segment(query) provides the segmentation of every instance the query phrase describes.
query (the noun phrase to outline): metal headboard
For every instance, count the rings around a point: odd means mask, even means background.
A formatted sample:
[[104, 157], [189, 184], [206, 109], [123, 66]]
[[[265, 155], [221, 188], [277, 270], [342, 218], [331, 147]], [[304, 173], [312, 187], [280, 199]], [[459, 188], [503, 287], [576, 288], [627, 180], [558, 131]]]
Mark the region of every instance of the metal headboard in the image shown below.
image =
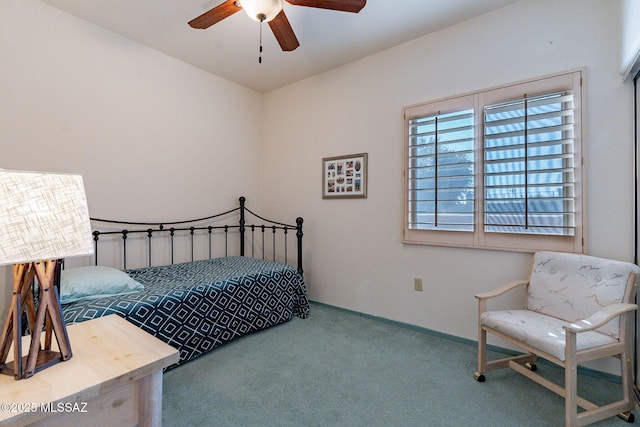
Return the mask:
[[[224, 235], [224, 256], [229, 256], [229, 232], [237, 231], [239, 235], [239, 256], [246, 256], [245, 245], [246, 231], [250, 231], [251, 252], [250, 256], [255, 258], [256, 248], [256, 239], [261, 248], [260, 252], [264, 259], [266, 246], [270, 239], [273, 252], [273, 260], [276, 261], [276, 235], [279, 230], [283, 235], [284, 262], [288, 264], [288, 239], [289, 231], [296, 230], [297, 269], [299, 273], [303, 274], [302, 257], [303, 218], [296, 218], [296, 226], [267, 219], [253, 212], [245, 206], [246, 197], [239, 197], [239, 207], [220, 213], [206, 217], [182, 221], [160, 222], [141, 222], [112, 220], [97, 218], [91, 218], [92, 221], [101, 223], [133, 227], [146, 226], [146, 228], [124, 228], [120, 230], [105, 231], [93, 230], [94, 248], [95, 255], [94, 262], [98, 266], [99, 247], [100, 237], [110, 235], [121, 235], [123, 267], [127, 269], [127, 237], [139, 235], [147, 237], [148, 261], [148, 266], [152, 266], [152, 237], [162, 235], [169, 236], [171, 265], [174, 263], [174, 238], [178, 235], [188, 234], [190, 241], [191, 261], [194, 261], [194, 237], [197, 232], [208, 234], [208, 259], [212, 258], [213, 239], [214, 233], [218, 232]], [[237, 224], [229, 225], [188, 225], [196, 223], [211, 222], [239, 211], [239, 220]], [[246, 219], [247, 213], [263, 222], [258, 224], [248, 224]], [[267, 231], [271, 231], [271, 239], [266, 237]]]

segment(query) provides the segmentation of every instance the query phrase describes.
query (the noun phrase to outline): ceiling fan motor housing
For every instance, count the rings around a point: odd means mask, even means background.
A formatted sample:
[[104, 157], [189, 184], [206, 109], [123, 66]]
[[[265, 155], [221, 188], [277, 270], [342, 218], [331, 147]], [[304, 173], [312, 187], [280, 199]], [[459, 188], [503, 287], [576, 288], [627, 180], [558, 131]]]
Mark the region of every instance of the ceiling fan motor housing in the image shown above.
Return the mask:
[[259, 22], [269, 22], [277, 16], [283, 8], [284, 0], [240, 0], [240, 4], [249, 17]]

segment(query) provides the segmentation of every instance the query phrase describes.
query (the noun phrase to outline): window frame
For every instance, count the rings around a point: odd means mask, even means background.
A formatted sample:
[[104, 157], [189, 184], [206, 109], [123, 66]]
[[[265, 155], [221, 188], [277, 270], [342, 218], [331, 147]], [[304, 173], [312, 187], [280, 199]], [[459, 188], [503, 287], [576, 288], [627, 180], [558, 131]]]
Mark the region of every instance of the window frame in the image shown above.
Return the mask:
[[[478, 248], [530, 252], [541, 250], [549, 250], [580, 253], [586, 253], [585, 225], [586, 211], [584, 177], [584, 154], [585, 138], [583, 134], [584, 89], [583, 84], [584, 68], [561, 73], [503, 85], [479, 91], [409, 106], [403, 109], [404, 126], [403, 131], [403, 223], [402, 242], [408, 244], [418, 244]], [[524, 97], [530, 97], [565, 90], [573, 90], [574, 139], [573, 143], [575, 223], [573, 236], [488, 232], [484, 231], [484, 170], [484, 106], [491, 105]], [[474, 228], [473, 232], [429, 230], [409, 228], [409, 124], [411, 120], [425, 116], [460, 110], [474, 108]]]

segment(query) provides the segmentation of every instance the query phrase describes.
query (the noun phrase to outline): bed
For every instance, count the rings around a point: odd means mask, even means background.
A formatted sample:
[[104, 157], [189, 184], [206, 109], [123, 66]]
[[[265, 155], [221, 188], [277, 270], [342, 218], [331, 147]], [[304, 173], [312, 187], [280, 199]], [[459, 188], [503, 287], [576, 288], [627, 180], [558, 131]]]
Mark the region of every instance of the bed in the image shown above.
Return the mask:
[[[295, 225], [271, 221], [251, 212], [245, 205], [245, 198], [241, 197], [239, 207], [210, 217], [185, 221], [158, 223], [127, 222], [93, 219], [99, 226], [94, 227], [95, 258], [92, 266], [65, 268], [60, 277], [60, 293], [65, 323], [72, 324], [115, 313], [179, 350], [181, 359], [168, 370], [196, 358], [233, 339], [288, 321], [294, 316], [307, 318], [309, 310], [302, 265], [302, 219], [297, 217]], [[290, 256], [288, 240], [295, 234], [295, 257]], [[249, 214], [261, 223], [247, 223]], [[146, 265], [130, 267], [144, 259]], [[110, 266], [104, 267], [101, 258], [105, 258]]]

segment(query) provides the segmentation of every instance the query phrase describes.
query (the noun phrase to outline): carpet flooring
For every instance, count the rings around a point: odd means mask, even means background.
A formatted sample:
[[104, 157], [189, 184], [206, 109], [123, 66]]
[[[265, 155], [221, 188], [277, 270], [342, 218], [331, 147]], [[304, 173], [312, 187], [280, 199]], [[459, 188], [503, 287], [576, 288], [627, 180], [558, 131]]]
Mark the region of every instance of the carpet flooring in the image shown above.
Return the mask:
[[[288, 322], [228, 343], [193, 361], [165, 373], [163, 379], [163, 423], [164, 427], [212, 426], [472, 426], [563, 426], [564, 400], [511, 370], [505, 369], [488, 373], [486, 383], [477, 383], [472, 375], [476, 368], [476, 347], [419, 331], [322, 305], [312, 304], [309, 319], [294, 318]], [[579, 394], [599, 405], [620, 398], [620, 385], [605, 378], [583, 375], [579, 379]], [[562, 369], [546, 364], [539, 364], [538, 372], [559, 383], [563, 381]], [[616, 417], [592, 425], [624, 427], [629, 424]]]

